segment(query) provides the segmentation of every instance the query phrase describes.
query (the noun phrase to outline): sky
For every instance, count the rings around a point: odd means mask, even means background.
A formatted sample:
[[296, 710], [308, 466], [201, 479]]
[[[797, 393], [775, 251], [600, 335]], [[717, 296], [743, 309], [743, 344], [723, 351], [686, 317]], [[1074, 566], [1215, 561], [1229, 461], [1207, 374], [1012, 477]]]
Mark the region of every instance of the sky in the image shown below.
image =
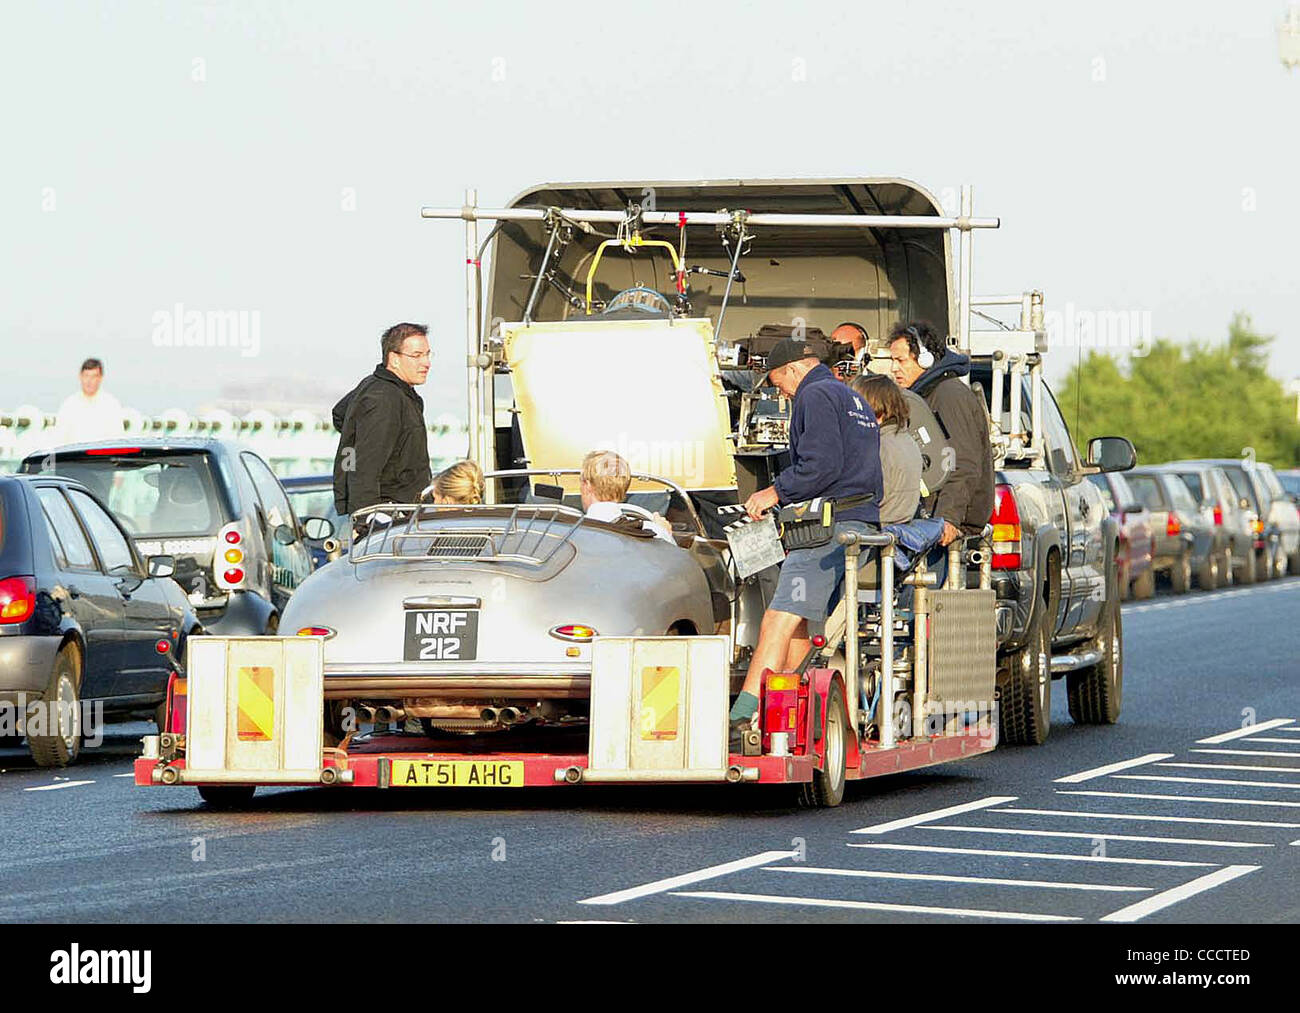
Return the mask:
[[[431, 325], [435, 375], [423, 390], [428, 418], [463, 414], [464, 234], [460, 224], [419, 219], [420, 205], [459, 205], [467, 185], [494, 207], [540, 181], [899, 175], [949, 198], [964, 183], [974, 185], [976, 214], [1001, 217], [1001, 230], [975, 234], [974, 287], [979, 292], [1043, 289], [1049, 309], [1078, 318], [1120, 311], [1149, 315], [1154, 336], [1221, 341], [1233, 312], [1248, 311], [1261, 331], [1276, 335], [1271, 368], [1284, 381], [1300, 376], [1300, 73], [1285, 70], [1277, 54], [1284, 1], [881, 3], [575, 3], [222, 3], [50, 2], [5, 5], [0, 55], [0, 415], [29, 404], [50, 412], [75, 388], [79, 362], [92, 354], [106, 361], [105, 389], [145, 413], [258, 396], [326, 408], [375, 365], [380, 332], [402, 319]], [[169, 329], [189, 311], [246, 319], [245, 348], [168, 347]], [[1049, 377], [1062, 375], [1078, 351], [1066, 345], [1049, 354]]]

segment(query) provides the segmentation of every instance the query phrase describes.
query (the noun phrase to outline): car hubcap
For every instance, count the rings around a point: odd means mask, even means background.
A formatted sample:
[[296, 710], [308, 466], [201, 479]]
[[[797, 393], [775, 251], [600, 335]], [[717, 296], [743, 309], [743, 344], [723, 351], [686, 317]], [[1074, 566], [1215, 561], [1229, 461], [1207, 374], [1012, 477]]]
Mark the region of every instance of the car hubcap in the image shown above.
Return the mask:
[[56, 714], [51, 716], [52, 723], [57, 721], [57, 732], [69, 749], [73, 748], [80, 731], [79, 727], [79, 716], [75, 704], [75, 689], [69, 676], [65, 674], [59, 678], [57, 690], [57, 698], [55, 704]]

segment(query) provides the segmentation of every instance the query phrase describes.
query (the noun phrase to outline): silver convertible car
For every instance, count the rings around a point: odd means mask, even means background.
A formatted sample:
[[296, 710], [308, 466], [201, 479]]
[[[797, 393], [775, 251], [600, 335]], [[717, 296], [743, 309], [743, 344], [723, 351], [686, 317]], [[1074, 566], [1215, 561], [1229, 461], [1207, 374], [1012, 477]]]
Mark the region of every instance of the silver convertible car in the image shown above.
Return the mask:
[[[325, 691], [336, 739], [347, 733], [349, 708], [358, 722], [422, 719], [429, 733], [503, 730], [517, 725], [575, 725], [586, 721], [590, 691], [590, 643], [596, 635], [685, 635], [725, 633], [731, 628], [734, 586], [725, 561], [726, 542], [709, 539], [688, 494], [669, 480], [638, 474], [620, 520], [607, 522], [585, 517], [579, 508], [535, 494], [535, 489], [561, 490], [540, 480], [559, 480], [576, 472], [490, 472], [487, 479], [521, 488], [523, 502], [472, 506], [386, 505], [357, 512], [353, 520], [361, 533], [347, 556], [315, 573], [291, 599], [284, 616], [285, 630], [325, 637]], [[673, 523], [675, 545], [653, 535], [642, 522], [656, 511]], [[762, 611], [758, 585], [750, 585], [747, 615]]]

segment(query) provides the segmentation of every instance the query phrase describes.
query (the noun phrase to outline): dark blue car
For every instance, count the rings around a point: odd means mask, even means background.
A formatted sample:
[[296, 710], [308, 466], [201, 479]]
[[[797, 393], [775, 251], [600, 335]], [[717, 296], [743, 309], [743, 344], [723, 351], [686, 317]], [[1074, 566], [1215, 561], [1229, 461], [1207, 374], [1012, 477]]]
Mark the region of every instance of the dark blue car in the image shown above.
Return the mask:
[[164, 703], [170, 674], [181, 671], [187, 638], [200, 627], [181, 587], [170, 577], [175, 561], [165, 554], [143, 559], [118, 521], [84, 484], [58, 476], [0, 476], [0, 736], [24, 733], [33, 758], [39, 766], [62, 767], [76, 760], [84, 733], [90, 734], [99, 717], [154, 710]]

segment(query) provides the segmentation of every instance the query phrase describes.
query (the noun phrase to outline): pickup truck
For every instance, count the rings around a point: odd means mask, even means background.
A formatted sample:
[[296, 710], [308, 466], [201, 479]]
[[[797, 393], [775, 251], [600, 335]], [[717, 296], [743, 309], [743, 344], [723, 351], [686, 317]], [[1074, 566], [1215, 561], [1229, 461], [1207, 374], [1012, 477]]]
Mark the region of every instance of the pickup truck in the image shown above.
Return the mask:
[[989, 407], [997, 480], [992, 525], [992, 585], [997, 594], [998, 686], [1001, 741], [1011, 744], [1040, 744], [1049, 736], [1052, 681], [1065, 678], [1070, 716], [1078, 723], [1115, 723], [1120, 712], [1124, 682], [1119, 574], [1116, 562], [1120, 533], [1097, 488], [1085, 478], [1092, 472], [1129, 470], [1137, 463], [1131, 442], [1121, 437], [1103, 437], [1090, 442], [1086, 459], [1080, 455], [1058, 404], [1041, 373], [1046, 345], [1040, 292], [1025, 294], [1019, 331], [971, 331], [972, 385], [981, 390]]

